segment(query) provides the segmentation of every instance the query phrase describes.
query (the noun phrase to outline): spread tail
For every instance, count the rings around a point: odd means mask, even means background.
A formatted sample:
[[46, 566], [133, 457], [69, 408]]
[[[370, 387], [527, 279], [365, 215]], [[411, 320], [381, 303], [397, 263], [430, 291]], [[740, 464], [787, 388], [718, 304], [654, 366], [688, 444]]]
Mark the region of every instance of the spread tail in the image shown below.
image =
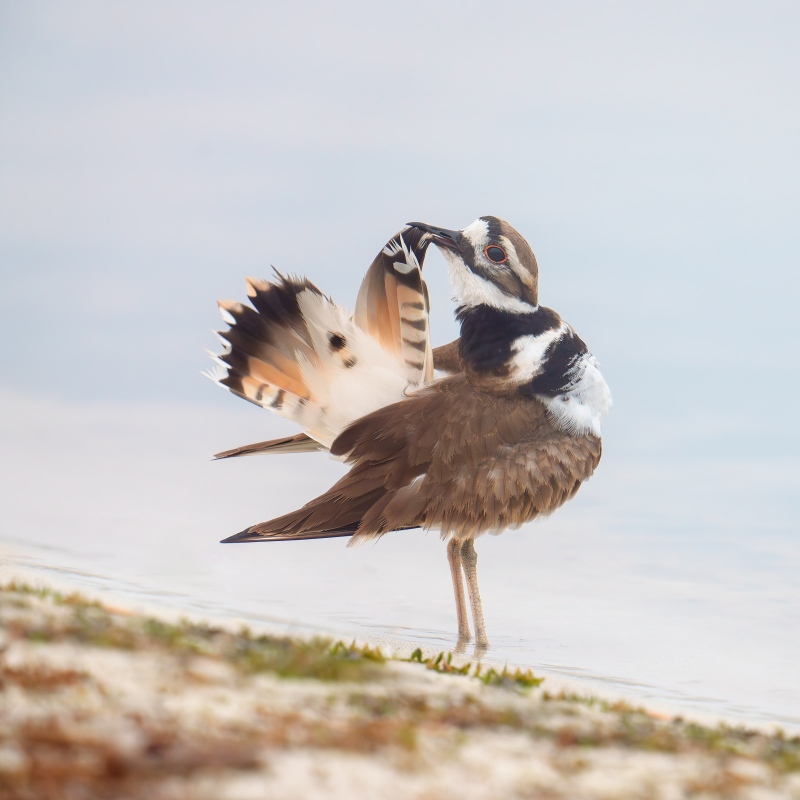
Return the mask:
[[[273, 282], [250, 278], [247, 282], [250, 305], [232, 301], [220, 301], [220, 310], [229, 329], [216, 333], [224, 347], [219, 355], [211, 354], [219, 369], [207, 375], [236, 395], [298, 423], [309, 437], [326, 449], [348, 424], [372, 411], [396, 401], [430, 381], [434, 372], [429, 330], [427, 290], [420, 272], [428, 241], [419, 242], [423, 234], [414, 228], [397, 233], [377, 256], [364, 279], [353, 317], [308, 281], [277, 275]], [[308, 442], [296, 442], [288, 447], [252, 445], [219, 454], [223, 457], [260, 452], [299, 452], [314, 449]]]

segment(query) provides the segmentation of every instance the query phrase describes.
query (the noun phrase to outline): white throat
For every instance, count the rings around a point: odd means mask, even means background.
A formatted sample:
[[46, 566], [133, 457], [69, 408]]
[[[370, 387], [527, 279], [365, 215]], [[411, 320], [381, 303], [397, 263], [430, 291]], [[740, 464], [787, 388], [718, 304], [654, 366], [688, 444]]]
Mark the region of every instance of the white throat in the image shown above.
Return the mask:
[[511, 297], [503, 292], [500, 288], [490, 281], [478, 275], [468, 268], [458, 254], [445, 248], [440, 249], [447, 262], [450, 279], [454, 294], [454, 300], [459, 306], [470, 307], [485, 305], [501, 310], [518, 313], [532, 313], [538, 308], [518, 298]]

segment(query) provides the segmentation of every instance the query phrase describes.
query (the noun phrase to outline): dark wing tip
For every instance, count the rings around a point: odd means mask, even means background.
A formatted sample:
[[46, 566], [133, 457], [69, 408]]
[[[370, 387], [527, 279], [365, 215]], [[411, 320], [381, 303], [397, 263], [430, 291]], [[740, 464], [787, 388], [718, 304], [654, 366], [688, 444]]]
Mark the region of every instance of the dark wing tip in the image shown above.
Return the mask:
[[224, 539], [219, 543], [237, 543], [263, 541], [264, 537], [254, 532], [249, 528]]

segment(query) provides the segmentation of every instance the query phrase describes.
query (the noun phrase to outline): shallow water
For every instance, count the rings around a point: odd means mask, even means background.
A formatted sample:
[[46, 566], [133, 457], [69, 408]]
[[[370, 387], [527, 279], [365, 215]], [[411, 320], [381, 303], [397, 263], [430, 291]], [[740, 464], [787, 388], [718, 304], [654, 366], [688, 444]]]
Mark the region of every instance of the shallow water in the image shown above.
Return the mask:
[[[222, 547], [217, 540], [244, 527], [297, 506], [328, 486], [344, 469], [321, 453], [212, 463], [207, 456], [216, 450], [279, 434], [286, 429], [264, 413], [135, 405], [64, 406], [6, 394], [2, 439], [4, 458], [0, 550], [7, 563], [142, 604], [156, 604], [217, 619], [233, 618], [293, 631], [318, 630], [345, 637], [392, 639], [448, 650], [455, 645], [453, 601], [444, 549], [436, 534], [413, 531], [389, 535], [376, 544], [349, 550], [343, 540]], [[798, 465], [784, 460], [713, 458], [633, 460], [610, 436], [601, 468], [573, 502], [548, 520], [478, 542], [480, 581], [492, 646], [488, 658], [532, 667], [536, 672], [568, 677], [642, 701], [752, 723], [772, 722], [800, 731], [800, 693], [795, 676], [800, 657], [800, 550], [795, 539]]]

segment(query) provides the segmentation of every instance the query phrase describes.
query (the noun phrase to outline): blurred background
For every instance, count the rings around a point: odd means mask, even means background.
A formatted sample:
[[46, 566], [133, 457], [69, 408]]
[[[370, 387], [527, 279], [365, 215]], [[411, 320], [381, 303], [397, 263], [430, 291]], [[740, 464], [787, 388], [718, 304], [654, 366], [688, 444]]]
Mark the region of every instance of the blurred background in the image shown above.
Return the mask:
[[[616, 402], [604, 432], [604, 460], [597, 474], [554, 519], [480, 542], [481, 581], [494, 657], [715, 713], [800, 726], [800, 696], [792, 669], [800, 658], [799, 394], [800, 106], [799, 7], [792, 2], [338, 3], [127, 3], [5, 2], [0, 7], [0, 323], [5, 345], [1, 383], [0, 547], [7, 561], [141, 601], [302, 629], [453, 646], [455, 625], [445, 553], [435, 533], [405, 532], [354, 552], [341, 541], [221, 548], [218, 539], [303, 503], [338, 477], [342, 468], [321, 454], [210, 463], [212, 452], [293, 431], [288, 424], [221, 391], [199, 375], [214, 344], [217, 298], [244, 298], [244, 277], [279, 270], [306, 275], [341, 303], [353, 305], [362, 274], [385, 241], [410, 218], [459, 229], [484, 213], [505, 217], [529, 239], [540, 262], [540, 299], [571, 322], [601, 362]], [[432, 291], [435, 344], [457, 335], [443, 259], [432, 250], [424, 268]]]

